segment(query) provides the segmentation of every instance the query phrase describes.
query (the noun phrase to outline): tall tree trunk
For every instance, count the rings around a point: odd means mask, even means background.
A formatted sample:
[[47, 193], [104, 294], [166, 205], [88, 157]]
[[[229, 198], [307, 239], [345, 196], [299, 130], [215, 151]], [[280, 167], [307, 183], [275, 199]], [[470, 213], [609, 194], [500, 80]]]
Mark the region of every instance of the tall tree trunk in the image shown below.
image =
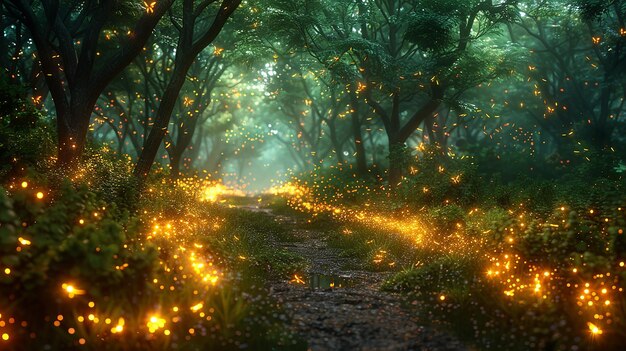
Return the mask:
[[163, 139], [168, 131], [168, 127], [171, 115], [174, 109], [180, 91], [186, 79], [186, 73], [194, 60], [182, 52], [176, 54], [184, 58], [179, 59], [179, 64], [176, 65], [170, 81], [167, 86], [158, 108], [155, 122], [150, 131], [136, 165], [134, 172], [135, 175], [142, 180], [147, 176], [151, 168]]
[[390, 121], [388, 128], [386, 130], [388, 138], [389, 166], [388, 182], [391, 189], [395, 189], [400, 182], [403, 174], [404, 155], [403, 151], [406, 138], [402, 138], [399, 136], [401, 128], [400, 121], [400, 102], [399, 91], [395, 91], [392, 97], [392, 101]]
[[361, 119], [359, 101], [354, 93], [350, 93], [350, 98], [352, 111], [351, 116], [352, 133], [354, 138], [357, 166], [357, 172], [361, 175], [367, 174], [367, 166], [366, 153], [363, 141], [361, 127]]
[[607, 125], [611, 112], [610, 101], [611, 103], [611, 94], [614, 88], [612, 83], [610, 82], [611, 78], [608, 74], [605, 74], [604, 83], [601, 89], [600, 100], [600, 109], [598, 118], [591, 127], [592, 127], [592, 146], [599, 152], [611, 146], [611, 140], [610, 135], [612, 131], [610, 126]]
[[92, 110], [95, 105], [95, 101], [82, 94], [81, 97], [75, 96], [69, 109], [62, 109], [57, 111], [58, 150], [58, 164], [64, 166], [69, 166], [77, 163], [85, 148], [87, 139]]
[[345, 161], [341, 144], [338, 139], [336, 127], [336, 123], [335, 118], [327, 120], [327, 124], [329, 128], [330, 140], [336, 155], [338, 163], [345, 165]]
[[180, 175], [181, 162], [184, 160], [183, 157], [193, 138], [197, 123], [198, 123], [199, 116], [191, 116], [188, 121], [181, 123], [185, 126], [179, 126], [176, 138], [176, 142], [170, 145], [170, 148], [167, 149], [170, 160], [170, 167], [172, 178], [177, 179]]
[[392, 136], [388, 136], [389, 159], [388, 176], [388, 182], [391, 189], [395, 189], [399, 184], [402, 180], [404, 160], [403, 161], [404, 153], [404, 143], [397, 140]]

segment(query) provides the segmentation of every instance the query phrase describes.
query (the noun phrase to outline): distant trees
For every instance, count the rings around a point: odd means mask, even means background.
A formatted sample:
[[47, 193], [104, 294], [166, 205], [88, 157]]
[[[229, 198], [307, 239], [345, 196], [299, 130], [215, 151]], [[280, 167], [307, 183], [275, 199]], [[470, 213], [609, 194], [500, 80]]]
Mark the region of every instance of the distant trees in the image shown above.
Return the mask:
[[[273, 137], [283, 144], [290, 153], [301, 170], [311, 170], [314, 166], [319, 166], [330, 157], [338, 164], [345, 165], [346, 157], [343, 153], [346, 149], [346, 144], [351, 135], [350, 130], [345, 128], [343, 120], [350, 115], [350, 107], [342, 87], [329, 81], [329, 77], [323, 73], [322, 67], [316, 62], [309, 58], [287, 53], [276, 53], [275, 58], [275, 64], [271, 65], [272, 75], [266, 75], [267, 86], [270, 92], [268, 102], [273, 105], [281, 116]], [[279, 128], [283, 124], [286, 128]]]
[[389, 160], [389, 182], [394, 186], [402, 177], [404, 144], [420, 125], [432, 129], [434, 113], [454, 89], [463, 89], [462, 84], [476, 85], [502, 73], [502, 62], [488, 61], [484, 54], [485, 49], [478, 44], [479, 39], [494, 30], [498, 24], [512, 20], [515, 1], [505, 1], [494, 4], [490, 1], [368, 0], [301, 0], [297, 1], [275, 0], [270, 16], [280, 32], [287, 37], [289, 42], [312, 55], [335, 75], [337, 81], [345, 84], [346, 92], [357, 108], [356, 100], [366, 103], [382, 123], [388, 140]]
[[535, 116], [535, 120], [552, 139], [559, 152], [566, 155], [571, 153], [575, 142], [581, 142], [584, 148], [590, 148], [599, 151], [613, 146], [613, 137], [618, 128], [623, 128], [623, 116], [626, 98], [626, 3], [622, 1], [554, 1], [535, 4], [530, 2], [521, 7], [523, 14], [510, 33], [511, 40], [529, 49], [530, 53], [527, 75], [534, 83], [534, 95], [541, 99], [544, 110]]
[[539, 0], [260, 0], [252, 4], [237, 0], [165, 0], [156, 2], [9, 0], [0, 3], [0, 47], [8, 49], [0, 55], [3, 75], [28, 86], [29, 96], [39, 108], [52, 107], [56, 114], [59, 165], [64, 167], [77, 161], [90, 136], [117, 143], [117, 150], [138, 158], [134, 174], [142, 181], [156, 160], [168, 163], [174, 178], [196, 163], [218, 172], [226, 159], [242, 158], [237, 167], [245, 169], [267, 144], [259, 135], [286, 147], [300, 170], [310, 170], [319, 165], [350, 168], [355, 176], [369, 174], [374, 167], [387, 166], [389, 184], [395, 187], [406, 172], [406, 158], [420, 142], [440, 145], [442, 152], [455, 147], [469, 154], [509, 147], [505, 134], [525, 145], [519, 149], [565, 158], [587, 150], [626, 150], [620, 142], [626, 133], [624, 114], [626, 107], [626, 5], [625, 1]]

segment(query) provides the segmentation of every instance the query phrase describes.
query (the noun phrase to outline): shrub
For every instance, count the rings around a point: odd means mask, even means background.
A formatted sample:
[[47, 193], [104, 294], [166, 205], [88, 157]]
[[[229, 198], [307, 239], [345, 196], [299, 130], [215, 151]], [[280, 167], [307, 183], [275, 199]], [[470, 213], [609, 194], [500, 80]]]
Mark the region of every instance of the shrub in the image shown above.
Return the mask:
[[99, 152], [92, 160], [89, 152], [82, 164], [87, 166], [72, 173], [73, 179], [64, 179], [62, 172], [36, 173], [6, 183], [6, 189], [0, 188], [0, 283], [0, 319], [17, 321], [7, 329], [12, 347], [72, 349], [84, 343], [88, 349], [132, 350], [186, 349], [239, 349], [245, 346], [255, 349], [274, 349], [284, 347], [303, 348], [284, 327], [286, 318], [267, 293], [261, 279], [269, 275], [266, 265], [272, 265], [271, 274], [290, 275], [302, 265], [292, 257], [269, 247], [268, 235], [287, 235], [282, 227], [267, 218], [243, 217], [238, 212], [199, 202], [193, 189], [164, 180], [149, 183], [142, 197], [126, 200], [126, 193], [116, 180], [132, 179], [128, 168], [116, 168], [115, 155], [103, 155]]
[[431, 223], [435, 225], [439, 232], [445, 234], [451, 234], [454, 230], [464, 226], [466, 221], [465, 216], [465, 210], [455, 204], [448, 204], [448, 205], [433, 207], [428, 210], [428, 215]]
[[15, 176], [23, 175], [28, 167], [43, 166], [52, 156], [56, 148], [54, 130], [37, 109], [27, 100], [22, 88], [5, 83], [4, 79], [0, 79], [0, 180]]

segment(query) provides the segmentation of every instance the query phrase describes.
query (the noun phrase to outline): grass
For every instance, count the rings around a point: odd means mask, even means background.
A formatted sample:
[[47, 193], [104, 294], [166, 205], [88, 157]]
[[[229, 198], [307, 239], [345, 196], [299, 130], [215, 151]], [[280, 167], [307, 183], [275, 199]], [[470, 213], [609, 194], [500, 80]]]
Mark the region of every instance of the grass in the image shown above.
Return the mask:
[[[286, 185], [282, 195], [288, 199], [287, 204], [303, 212], [313, 223], [328, 233], [330, 245], [363, 262], [363, 266], [373, 270], [385, 269], [396, 273], [383, 285], [384, 290], [404, 293], [410, 308], [417, 308], [426, 321], [431, 321], [451, 330], [470, 345], [480, 349], [500, 349], [521, 350], [534, 349], [557, 350], [566, 349], [619, 350], [626, 335], [626, 299], [623, 293], [623, 283], [626, 279], [624, 260], [626, 216], [623, 196], [614, 190], [622, 187], [623, 180], [613, 175], [606, 180], [606, 188], [594, 188], [591, 195], [574, 180], [551, 185], [553, 197], [534, 196], [535, 186], [522, 182], [500, 186], [498, 196], [525, 200], [503, 201], [479, 197], [492, 196], [488, 188], [467, 195], [456, 187], [464, 184], [440, 184], [435, 198], [435, 186], [419, 183], [422, 179], [402, 189], [409, 203], [403, 204], [402, 198], [387, 196], [376, 187], [360, 200], [370, 209], [359, 213], [364, 208], [343, 200], [344, 194], [315, 193], [318, 188], [299, 181]], [[416, 216], [427, 230], [419, 234], [417, 243], [411, 240]], [[412, 193], [424, 194], [424, 203], [416, 203]], [[478, 185], [479, 179], [463, 179]], [[544, 180], [536, 180], [540, 184], [549, 184]]]
[[287, 227], [279, 223], [267, 214], [237, 209], [219, 208], [221, 215], [226, 219], [222, 230], [226, 233], [240, 233], [231, 240], [214, 240], [211, 246], [228, 253], [232, 261], [239, 261], [246, 262], [245, 267], [253, 267], [257, 274], [264, 279], [286, 278], [303, 269], [305, 262], [302, 258], [286, 250], [276, 247], [273, 243], [277, 241], [284, 242], [291, 242], [296, 240]]

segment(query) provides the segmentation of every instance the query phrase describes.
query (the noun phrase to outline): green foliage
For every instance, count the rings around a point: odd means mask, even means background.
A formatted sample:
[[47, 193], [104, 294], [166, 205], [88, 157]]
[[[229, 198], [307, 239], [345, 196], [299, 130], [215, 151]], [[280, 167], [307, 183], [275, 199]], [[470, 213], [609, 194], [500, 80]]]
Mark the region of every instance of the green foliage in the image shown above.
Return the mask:
[[410, 149], [403, 143], [397, 143], [390, 145], [388, 156], [389, 164], [394, 166], [403, 170], [407, 169], [411, 159]]
[[425, 51], [433, 51], [438, 52], [448, 49], [454, 42], [454, 19], [444, 14], [429, 12], [424, 12], [413, 15], [409, 22], [407, 30], [404, 37], [409, 41], [416, 44], [421, 49]]
[[[65, 181], [56, 191], [50, 192], [41, 200], [36, 199], [34, 190], [22, 189], [12, 191], [9, 198], [2, 188], [2, 229], [11, 233], [3, 237], [0, 248], [3, 266], [11, 270], [11, 274], [3, 276], [0, 289], [7, 298], [2, 305], [4, 311], [11, 311], [17, 320], [30, 320], [34, 329], [40, 328], [42, 334], [47, 329], [42, 323], [44, 319], [30, 319], [34, 316], [56, 315], [63, 307], [50, 302], [50, 294], [56, 298], [62, 298], [62, 284], [80, 282], [85, 288], [85, 293], [97, 298], [110, 297], [121, 307], [128, 307], [133, 303], [125, 298], [130, 291], [144, 291], [146, 286], [142, 278], [151, 274], [158, 264], [155, 248], [150, 245], [136, 247], [137, 222], [112, 204], [101, 201], [84, 186], [76, 187]], [[22, 228], [18, 233], [4, 223], [20, 223]], [[126, 263], [130, 268], [122, 270], [118, 268]]]
[[415, 258], [411, 251], [414, 247], [414, 243], [401, 235], [394, 233], [382, 232], [374, 229], [359, 225], [339, 226], [337, 222], [332, 227], [328, 226], [325, 230], [329, 236], [328, 242], [330, 246], [340, 249], [345, 256], [359, 259], [360, 263], [358, 268], [376, 271], [392, 271], [399, 267], [409, 264]]
[[4, 79], [0, 79], [0, 179], [22, 174], [24, 169], [29, 167], [40, 166], [53, 155], [55, 147], [53, 128], [44, 119], [40, 112], [26, 99], [26, 95], [21, 87], [7, 83]]
[[490, 242], [498, 244], [503, 242], [506, 233], [506, 229], [511, 227], [514, 223], [514, 219], [508, 211], [500, 207], [495, 207], [484, 212], [473, 213], [467, 216], [467, 224], [466, 233], [473, 237], [481, 237], [485, 238]]
[[[199, 334], [179, 345], [183, 349], [239, 349], [244, 343], [255, 349], [302, 349], [303, 345], [283, 328], [287, 318], [268, 295], [262, 280], [272, 276], [287, 277], [302, 269], [303, 262], [287, 252], [273, 250], [270, 241], [288, 239], [288, 231], [263, 214], [251, 214], [198, 202], [185, 184], [173, 184], [161, 176], [154, 175], [142, 196], [133, 196], [129, 163], [103, 148], [92, 148], [73, 173], [61, 172], [37, 173], [31, 170], [28, 177], [5, 183], [6, 190], [0, 187], [0, 293], [6, 297], [0, 304], [3, 318], [14, 318], [25, 323], [11, 331], [11, 341], [17, 345], [27, 341], [31, 348], [49, 345], [58, 350], [76, 346], [80, 337], [93, 349], [107, 348], [113, 350], [148, 349], [167, 349], [173, 341], [161, 333], [148, 333], [145, 320], [152, 314], [164, 314], [169, 334], [182, 336], [189, 335], [188, 330], [192, 325]], [[211, 261], [224, 272], [215, 286], [198, 285], [189, 274], [173, 275], [169, 267], [188, 267], [188, 257], [180, 257], [179, 245], [192, 245], [198, 256]], [[176, 237], [154, 234], [154, 222], [182, 225], [185, 232]], [[120, 316], [126, 320], [122, 339], [109, 331]], [[211, 318], [200, 318], [188, 308], [202, 302]], [[181, 224], [195, 221], [215, 222], [214, 226], [192, 226], [189, 231]], [[76, 296], [69, 296], [64, 284], [72, 285], [76, 290]], [[172, 306], [181, 306], [178, 317], [171, 315]], [[101, 319], [100, 323], [86, 320], [90, 313]], [[53, 320], [62, 318], [63, 328], [54, 327]], [[28, 334], [32, 331], [38, 336], [34, 339]], [[67, 334], [70, 327], [75, 331], [73, 335]], [[190, 323], [199, 318], [199, 325]], [[97, 306], [87, 306], [94, 300]], [[164, 291], [166, 286], [175, 293]], [[104, 323], [106, 317], [114, 322]]]
[[[376, 270], [383, 267], [370, 264], [373, 260], [398, 263], [384, 268], [407, 267], [384, 284], [385, 289], [402, 292], [413, 305], [418, 306], [421, 315], [443, 322], [461, 336], [481, 348], [508, 349], [566, 349], [591, 342], [594, 349], [617, 349], [623, 334], [621, 330], [626, 320], [623, 295], [609, 292], [623, 288], [626, 215], [624, 192], [625, 180], [616, 153], [595, 153], [587, 150], [582, 158], [565, 163], [504, 149], [479, 150], [459, 155], [437, 147], [420, 146], [418, 156], [409, 158], [404, 179], [394, 193], [380, 191], [382, 182], [359, 184], [348, 176], [334, 176], [344, 181], [327, 192], [327, 173], [306, 183], [313, 199], [335, 205], [373, 209], [391, 222], [411, 215], [424, 222], [428, 229], [416, 246], [401, 240], [391, 227], [357, 231], [348, 218], [337, 226], [328, 243]], [[589, 320], [601, 326], [604, 331], [600, 339], [586, 341]], [[589, 297], [611, 298], [610, 304], [580, 302], [587, 283], [590, 287]], [[596, 317], [603, 314], [605, 306], [611, 314], [610, 323]], [[352, 198], [352, 192], [358, 193], [358, 197]], [[605, 294], [600, 291], [610, 285]]]
[[418, 296], [431, 298], [433, 297], [440, 298], [441, 295], [458, 301], [469, 299], [471, 295], [470, 289], [472, 280], [477, 276], [480, 269], [480, 265], [476, 258], [456, 255], [447, 255], [438, 257], [424, 265], [407, 269], [402, 271], [395, 275], [383, 285], [383, 289], [408, 293], [410, 292]]
[[420, 155], [412, 161], [409, 175], [398, 190], [401, 198], [406, 202], [414, 206], [435, 205], [443, 205], [452, 201], [464, 206], [475, 204], [479, 199], [485, 186], [481, 177], [477, 175], [477, 168], [468, 160], [462, 160], [445, 154], [441, 148], [434, 146], [425, 146]]
[[619, 2], [607, 0], [579, 0], [575, 2], [579, 9], [582, 18], [589, 21], [597, 20], [598, 19], [609, 10], [609, 7], [614, 5], [617, 6], [623, 6]]
[[465, 210], [455, 204], [447, 205], [429, 208], [428, 212], [429, 222], [433, 224], [441, 233], [450, 233], [457, 228], [462, 227], [465, 223]]
[[321, 168], [313, 172], [301, 174], [297, 181], [308, 187], [313, 191], [316, 198], [331, 203], [335, 202], [355, 204], [361, 204], [363, 198], [369, 198], [372, 187], [378, 184], [373, 177], [377, 175], [373, 172], [371, 177], [357, 175], [353, 170], [345, 170]]
[[129, 156], [121, 156], [115, 153], [107, 146], [93, 145], [89, 145], [85, 151], [84, 156], [74, 174], [70, 174], [75, 183], [82, 183], [86, 185], [100, 198], [109, 203], [116, 203], [117, 206], [124, 210], [132, 211], [136, 210], [139, 191], [137, 180], [132, 174], [134, 164]]

